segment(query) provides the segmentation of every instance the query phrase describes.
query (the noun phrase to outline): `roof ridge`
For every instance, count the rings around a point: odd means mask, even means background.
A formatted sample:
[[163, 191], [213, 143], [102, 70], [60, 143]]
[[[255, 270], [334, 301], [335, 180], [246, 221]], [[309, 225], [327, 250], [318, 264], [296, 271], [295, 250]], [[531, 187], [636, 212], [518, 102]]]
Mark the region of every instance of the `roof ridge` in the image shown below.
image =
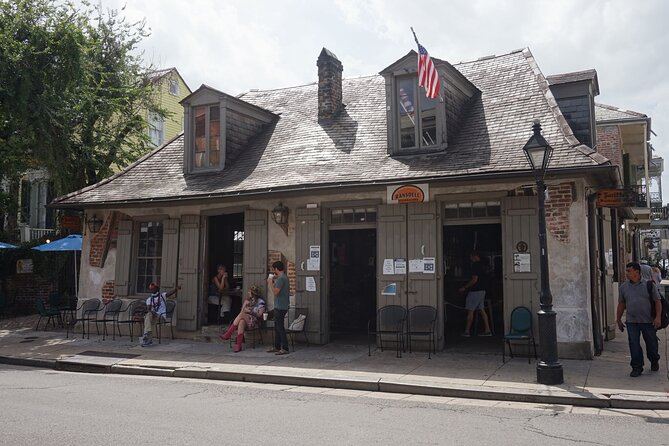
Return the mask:
[[611, 110], [620, 112], [633, 114], [638, 116], [639, 117], [645, 118], [649, 117], [646, 114], [623, 108], [605, 104], [595, 102], [595, 106], [597, 106]]
[[[243, 92], [236, 96], [241, 99], [245, 94], [249, 93], [270, 92], [281, 91], [300, 88], [306, 87], [319, 84], [317, 80], [309, 83], [296, 85], [292, 86], [268, 89], [250, 89]], [[367, 75], [362, 75], [347, 77], [342, 78], [342, 82], [356, 80], [365, 78], [369, 78], [380, 77], [380, 74], [371, 74]]]
[[524, 47], [526, 48], [521, 48], [509, 51], [509, 52], [496, 55], [489, 55], [480, 57], [476, 59], [461, 61], [451, 64], [454, 66], [472, 63], [503, 57], [511, 55], [520, 52], [522, 52], [529, 47]]
[[540, 89], [541, 90], [554, 118], [558, 122], [558, 126], [570, 147], [574, 148], [598, 164], [603, 164], [610, 161], [595, 150], [583, 144], [575, 137], [571, 128], [563, 114], [550, 88], [548, 80], [541, 71], [528, 46], [522, 53], [534, 74]]

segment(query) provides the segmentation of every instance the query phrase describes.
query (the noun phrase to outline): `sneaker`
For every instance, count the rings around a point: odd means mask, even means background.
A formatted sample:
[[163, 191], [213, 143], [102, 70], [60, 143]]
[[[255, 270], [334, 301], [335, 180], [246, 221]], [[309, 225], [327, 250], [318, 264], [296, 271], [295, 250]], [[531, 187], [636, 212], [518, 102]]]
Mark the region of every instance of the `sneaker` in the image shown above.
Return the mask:
[[629, 377], [639, 377], [642, 373], [642, 369], [633, 369], [630, 373]]
[[460, 336], [465, 337], [471, 337], [471, 336], [469, 332], [464, 332], [460, 334], [462, 335]]
[[490, 332], [486, 332], [488, 333], [483, 333], [478, 336], [485, 337], [491, 337], [492, 335], [492, 333]]
[[656, 361], [651, 363], [651, 371], [659, 371], [659, 361]]
[[273, 347], [271, 348], [270, 348], [265, 352], [270, 353], [274, 353], [279, 351], [279, 350]]
[[143, 339], [141, 345], [143, 347], [147, 347], [153, 345], [153, 343], [151, 339]]

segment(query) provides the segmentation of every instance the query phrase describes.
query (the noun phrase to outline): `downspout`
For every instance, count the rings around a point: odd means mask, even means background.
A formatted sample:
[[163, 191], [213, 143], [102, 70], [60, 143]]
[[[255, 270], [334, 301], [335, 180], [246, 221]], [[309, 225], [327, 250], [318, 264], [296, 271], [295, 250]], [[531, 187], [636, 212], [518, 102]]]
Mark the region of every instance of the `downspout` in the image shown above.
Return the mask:
[[646, 198], [646, 204], [649, 212], [651, 208], [651, 198], [649, 169], [648, 148], [647, 134], [648, 130], [648, 124], [646, 121], [643, 126], [643, 130], [644, 140], [643, 144], [644, 152], [644, 166], [645, 170]]
[[602, 275], [600, 265], [601, 260], [597, 256], [598, 248], [600, 240], [597, 229], [599, 225], [597, 210], [595, 201], [598, 194], [594, 193], [588, 196], [588, 240], [590, 241], [588, 249], [589, 253], [590, 274], [589, 275], [590, 279], [592, 326], [594, 350], [595, 355], [599, 356], [603, 350], [603, 340], [601, 332], [600, 318], [599, 311], [601, 300], [599, 283], [602, 281]]

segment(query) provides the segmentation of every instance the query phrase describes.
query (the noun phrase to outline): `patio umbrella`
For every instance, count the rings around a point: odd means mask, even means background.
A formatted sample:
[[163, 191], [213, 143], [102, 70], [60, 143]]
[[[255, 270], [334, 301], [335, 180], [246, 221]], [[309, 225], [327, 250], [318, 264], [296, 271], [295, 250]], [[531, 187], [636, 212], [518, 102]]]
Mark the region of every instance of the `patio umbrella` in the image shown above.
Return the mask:
[[73, 251], [74, 255], [74, 266], [75, 294], [78, 298], [77, 269], [77, 261], [76, 252], [82, 250], [82, 236], [77, 234], [73, 234], [64, 238], [48, 243], [34, 247], [33, 249], [46, 252], [47, 251]]
[[14, 245], [8, 244], [9, 243], [0, 242], [0, 249], [9, 249], [18, 248]]

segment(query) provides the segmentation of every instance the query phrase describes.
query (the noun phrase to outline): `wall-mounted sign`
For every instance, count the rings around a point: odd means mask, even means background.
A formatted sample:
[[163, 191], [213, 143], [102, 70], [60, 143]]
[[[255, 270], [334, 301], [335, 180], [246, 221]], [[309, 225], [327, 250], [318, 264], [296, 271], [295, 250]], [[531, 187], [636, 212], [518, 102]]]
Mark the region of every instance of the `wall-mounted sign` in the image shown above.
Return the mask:
[[391, 186], [387, 186], [387, 203], [414, 203], [429, 202], [429, 184], [407, 184], [409, 185]]
[[531, 272], [531, 255], [528, 253], [514, 253], [514, 272], [518, 273], [527, 272]]
[[67, 215], [61, 217], [60, 222], [60, 227], [74, 231], [81, 231], [81, 218], [78, 216]]
[[516, 251], [520, 252], [521, 253], [525, 253], [528, 249], [528, 245], [527, 243], [523, 241], [519, 241], [516, 245]]
[[19, 259], [16, 263], [16, 270], [17, 274], [33, 273], [33, 260], [31, 259]]
[[617, 208], [626, 207], [635, 207], [637, 196], [636, 192], [626, 189], [602, 189], [597, 192], [597, 200], [596, 205], [599, 207]]

